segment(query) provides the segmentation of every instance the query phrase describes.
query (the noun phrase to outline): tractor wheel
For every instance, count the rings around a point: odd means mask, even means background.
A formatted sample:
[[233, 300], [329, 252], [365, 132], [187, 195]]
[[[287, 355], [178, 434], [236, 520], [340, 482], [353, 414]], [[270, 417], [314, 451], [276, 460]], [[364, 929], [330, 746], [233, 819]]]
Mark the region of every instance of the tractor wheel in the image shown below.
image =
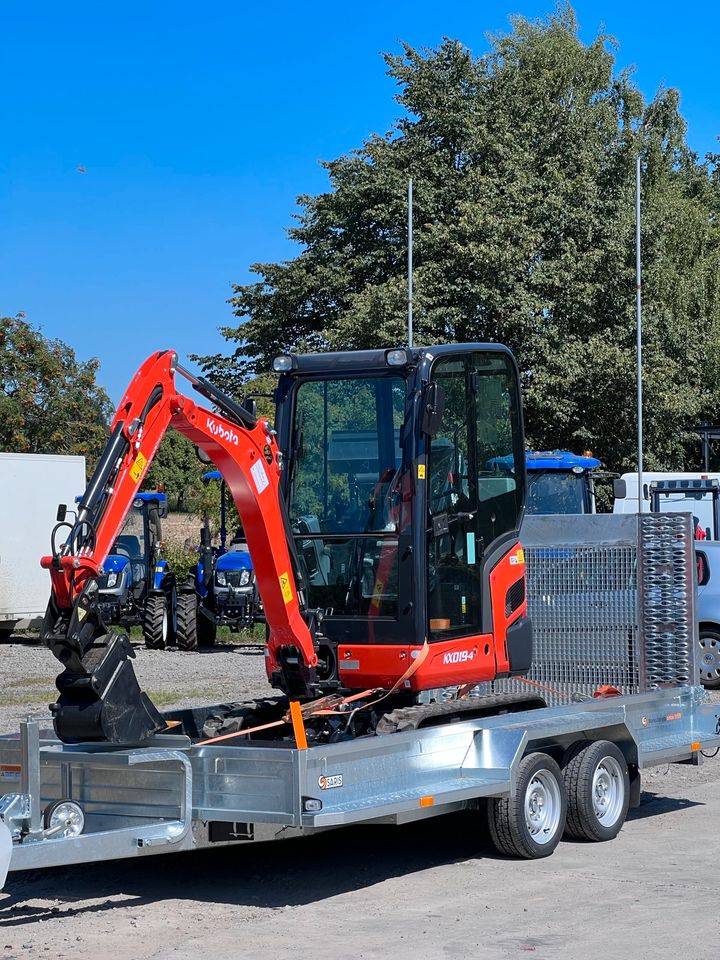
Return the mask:
[[217, 629], [216, 623], [198, 611], [197, 618], [197, 639], [199, 648], [209, 648], [215, 646]]
[[630, 792], [628, 768], [624, 756], [617, 746], [609, 741], [588, 742], [580, 741], [571, 748], [562, 769], [568, 798], [568, 810], [566, 834], [571, 837], [593, 841], [607, 841], [617, 836], [627, 816]]
[[198, 648], [198, 620], [197, 599], [195, 593], [182, 593], [177, 596], [176, 619], [176, 641], [178, 649], [190, 651]]
[[555, 849], [561, 838], [565, 827], [567, 803], [562, 773], [556, 762], [544, 753], [529, 753], [518, 764], [515, 786], [509, 798], [491, 798], [487, 805], [488, 818], [491, 837], [496, 849], [507, 856], [534, 859], [549, 856]]
[[148, 649], [164, 649], [168, 641], [169, 625], [169, 618], [166, 597], [162, 595], [151, 595], [146, 598], [144, 611], [143, 630], [145, 644]]

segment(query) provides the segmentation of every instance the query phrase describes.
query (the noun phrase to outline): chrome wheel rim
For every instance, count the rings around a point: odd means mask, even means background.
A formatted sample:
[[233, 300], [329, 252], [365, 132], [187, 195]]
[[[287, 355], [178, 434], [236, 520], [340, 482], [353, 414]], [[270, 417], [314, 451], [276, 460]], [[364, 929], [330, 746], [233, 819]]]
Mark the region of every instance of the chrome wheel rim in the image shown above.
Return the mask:
[[531, 837], [536, 843], [543, 845], [552, 841], [556, 834], [559, 826], [562, 808], [561, 787], [557, 780], [550, 771], [541, 769], [534, 774], [527, 788], [525, 796], [525, 822]]
[[613, 827], [620, 817], [623, 809], [625, 791], [623, 773], [620, 763], [613, 756], [606, 756], [601, 759], [594, 770], [592, 785], [592, 795], [593, 809], [599, 823], [605, 827]]

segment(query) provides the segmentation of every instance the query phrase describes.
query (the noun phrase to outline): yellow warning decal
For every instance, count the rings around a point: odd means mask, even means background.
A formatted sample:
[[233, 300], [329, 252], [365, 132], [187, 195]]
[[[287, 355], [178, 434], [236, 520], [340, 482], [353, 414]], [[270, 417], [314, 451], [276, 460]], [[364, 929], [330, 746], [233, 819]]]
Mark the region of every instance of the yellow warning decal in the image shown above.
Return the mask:
[[525, 563], [524, 552], [523, 548], [522, 547], [518, 548], [517, 553], [518, 563]]
[[279, 581], [282, 594], [285, 604], [291, 603], [293, 596], [289, 575], [286, 572], [279, 576]]
[[138, 482], [147, 463], [147, 459], [142, 454], [138, 452], [136, 459], [130, 470], [130, 476], [134, 482]]
[[425, 464], [418, 464], [417, 471], [417, 476], [419, 480], [424, 480], [426, 476], [426, 468]]

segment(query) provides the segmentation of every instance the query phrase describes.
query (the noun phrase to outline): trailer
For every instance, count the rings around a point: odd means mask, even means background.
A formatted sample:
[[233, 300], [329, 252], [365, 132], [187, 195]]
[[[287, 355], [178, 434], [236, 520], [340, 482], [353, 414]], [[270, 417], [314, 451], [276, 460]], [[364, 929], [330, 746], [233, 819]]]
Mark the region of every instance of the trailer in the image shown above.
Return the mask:
[[[584, 516], [570, 529], [553, 517], [538, 517], [525, 529], [529, 609], [536, 622], [536, 654], [531, 680], [549, 698], [550, 706], [338, 742], [306, 745], [301, 732], [275, 740], [232, 738], [208, 743], [202, 729], [217, 705], [166, 714], [177, 726], [134, 747], [61, 743], [36, 717], [21, 724], [20, 733], [0, 738], [0, 874], [22, 870], [144, 856], [290, 837], [353, 824], [402, 824], [468, 808], [487, 818], [495, 846], [506, 855], [527, 858], [548, 856], [565, 833], [588, 840], [610, 840], [620, 831], [629, 807], [639, 802], [642, 771], [659, 763], [701, 764], [704, 752], [720, 747], [720, 708], [697, 683], [694, 563], [691, 517], [676, 515]], [[500, 681], [479, 692], [478, 707], [511, 695], [518, 679]], [[458, 691], [444, 690], [435, 692], [438, 719]], [[608, 678], [618, 689], [593, 696]]]

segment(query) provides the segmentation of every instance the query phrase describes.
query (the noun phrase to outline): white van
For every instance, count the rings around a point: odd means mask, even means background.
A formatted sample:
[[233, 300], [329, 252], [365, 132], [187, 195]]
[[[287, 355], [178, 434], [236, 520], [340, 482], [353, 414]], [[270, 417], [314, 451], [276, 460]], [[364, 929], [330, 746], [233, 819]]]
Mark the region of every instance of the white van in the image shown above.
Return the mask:
[[[687, 492], [682, 493], [676, 492], [660, 501], [660, 512], [690, 512], [696, 517], [703, 530], [715, 528], [713, 498], [693, 491], [690, 484]], [[720, 473], [686, 472], [655, 472], [649, 471], [642, 474], [643, 489], [642, 494], [642, 512], [650, 512], [652, 508], [651, 497], [652, 493], [651, 488], [655, 482], [664, 481], [720, 480]], [[639, 513], [638, 488], [638, 473], [624, 473], [619, 480], [614, 480], [614, 498], [613, 513]]]

